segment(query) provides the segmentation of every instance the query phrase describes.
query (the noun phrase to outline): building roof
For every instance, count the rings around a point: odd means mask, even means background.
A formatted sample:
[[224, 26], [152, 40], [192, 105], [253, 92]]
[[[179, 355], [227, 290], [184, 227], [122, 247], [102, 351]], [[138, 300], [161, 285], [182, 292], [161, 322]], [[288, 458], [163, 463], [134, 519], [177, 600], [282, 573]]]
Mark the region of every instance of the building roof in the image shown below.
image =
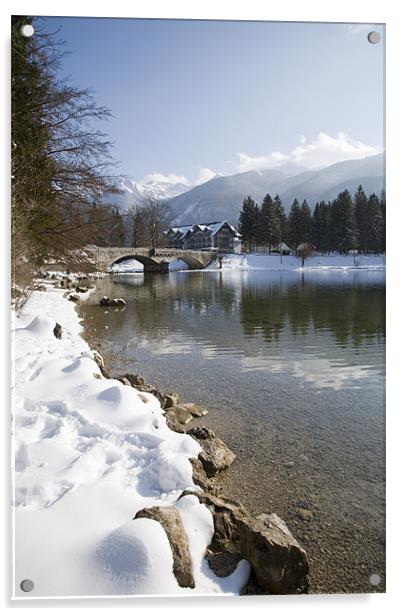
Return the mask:
[[193, 231], [197, 228], [202, 231], [206, 231], [213, 236], [217, 234], [222, 227], [226, 224], [233, 232], [237, 236], [239, 236], [237, 229], [231, 225], [226, 221], [219, 221], [221, 222], [200, 223], [178, 227], [173, 227], [168, 230], [179, 234], [182, 236], [186, 235], [189, 231]]
[[283, 251], [289, 251], [291, 250], [288, 245], [284, 242], [280, 242], [277, 246], [275, 246], [274, 250]]

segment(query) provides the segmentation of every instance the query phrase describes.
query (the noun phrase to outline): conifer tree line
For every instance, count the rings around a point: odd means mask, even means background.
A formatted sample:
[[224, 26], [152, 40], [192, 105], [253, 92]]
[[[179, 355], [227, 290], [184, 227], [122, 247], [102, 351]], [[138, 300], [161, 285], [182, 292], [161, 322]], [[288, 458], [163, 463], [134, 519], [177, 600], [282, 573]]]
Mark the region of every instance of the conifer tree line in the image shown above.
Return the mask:
[[384, 190], [379, 197], [374, 192], [367, 197], [361, 184], [352, 198], [348, 190], [343, 191], [332, 201], [321, 201], [316, 203], [313, 212], [305, 199], [301, 204], [296, 198], [292, 204], [288, 215], [286, 215], [279, 194], [274, 199], [267, 193], [260, 207], [250, 195], [244, 199], [239, 219], [239, 231], [246, 246], [250, 251], [259, 246], [266, 246], [269, 252], [281, 242], [285, 242], [294, 251], [302, 243], [311, 243], [319, 253], [337, 252], [345, 254], [354, 249], [362, 253], [372, 252], [377, 253], [385, 252], [385, 222], [386, 200]]
[[[49, 258], [62, 258], [88, 243], [95, 243], [94, 237], [110, 233], [112, 228], [117, 235], [121, 232], [116, 210], [99, 206], [101, 195], [106, 191], [114, 191], [113, 164], [111, 153], [111, 143], [105, 133], [95, 126], [111, 117], [109, 109], [98, 105], [90, 91], [73, 85], [61, 76], [61, 63], [65, 53], [63, 41], [59, 40], [57, 32], [46, 32], [39, 19], [23, 16], [13, 16], [11, 38], [11, 209], [13, 282], [17, 285], [29, 284], [29, 276], [33, 269]], [[36, 31], [32, 37], [23, 36], [21, 28], [27, 24], [33, 25]]]

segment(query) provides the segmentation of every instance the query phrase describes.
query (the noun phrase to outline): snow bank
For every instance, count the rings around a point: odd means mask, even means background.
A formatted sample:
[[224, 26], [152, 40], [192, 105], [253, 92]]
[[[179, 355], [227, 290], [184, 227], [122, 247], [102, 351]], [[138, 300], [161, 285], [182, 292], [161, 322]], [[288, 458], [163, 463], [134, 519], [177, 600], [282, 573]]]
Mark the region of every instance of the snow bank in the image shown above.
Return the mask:
[[[219, 578], [214, 575], [203, 556], [213, 534], [212, 513], [193, 496], [177, 498], [185, 488], [197, 489], [192, 479], [191, 457], [197, 457], [200, 447], [190, 436], [173, 432], [168, 428], [159, 403], [155, 397], [102, 376], [87, 344], [80, 336], [81, 327], [73, 304], [62, 297], [63, 291], [51, 287], [45, 292], [34, 292], [21, 313], [14, 317], [14, 378], [15, 518], [15, 597], [50, 596], [238, 593], [249, 575], [249, 564], [242, 560], [231, 576]], [[133, 521], [136, 512], [144, 507], [173, 504], [178, 508], [189, 540], [196, 586], [194, 590], [179, 587], [172, 571], [172, 555], [167, 537], [160, 523], [142, 518]], [[28, 595], [19, 589], [20, 581], [27, 578], [34, 582], [34, 590]], [[56, 321], [63, 326], [62, 338], [57, 340], [52, 331]]]
[[[333, 270], [354, 269], [385, 270], [385, 255], [356, 255], [355, 259], [352, 255], [342, 255], [336, 254], [332, 255], [314, 256], [305, 259], [304, 267], [302, 269], [302, 262], [300, 257], [290, 256], [270, 255], [266, 253], [248, 253], [243, 255], [231, 254], [227, 255], [223, 258], [222, 265], [222, 269], [248, 270], [275, 270], [280, 271], [301, 270], [305, 271], [312, 270]], [[208, 270], [215, 270], [219, 269], [219, 263], [216, 261], [208, 266]]]

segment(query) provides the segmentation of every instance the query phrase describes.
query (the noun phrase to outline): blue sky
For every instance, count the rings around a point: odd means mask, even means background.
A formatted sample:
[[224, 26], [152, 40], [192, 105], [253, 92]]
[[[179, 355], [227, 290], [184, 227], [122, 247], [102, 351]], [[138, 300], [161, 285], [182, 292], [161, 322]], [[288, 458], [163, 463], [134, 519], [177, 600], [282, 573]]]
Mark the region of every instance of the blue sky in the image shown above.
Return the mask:
[[292, 163], [312, 168], [341, 160], [373, 154], [383, 149], [383, 44], [371, 45], [367, 40], [367, 33], [374, 28], [384, 36], [382, 26], [264, 22], [235, 22], [70, 18], [48, 18], [50, 28], [62, 26], [61, 33], [71, 54], [65, 58], [63, 68], [76, 84], [91, 88], [99, 104], [109, 106], [114, 117], [106, 127], [115, 144], [114, 155], [119, 162], [119, 171], [140, 180], [161, 176], [171, 177], [183, 176], [191, 183], [207, 179], [213, 173], [225, 174]]

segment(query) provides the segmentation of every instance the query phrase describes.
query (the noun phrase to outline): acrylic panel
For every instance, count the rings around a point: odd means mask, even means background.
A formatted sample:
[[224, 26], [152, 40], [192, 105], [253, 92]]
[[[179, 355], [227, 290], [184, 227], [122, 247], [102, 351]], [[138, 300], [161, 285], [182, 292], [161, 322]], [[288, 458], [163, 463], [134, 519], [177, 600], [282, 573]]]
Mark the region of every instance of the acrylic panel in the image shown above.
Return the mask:
[[45, 17], [13, 16], [11, 40], [12, 284], [13, 298], [13, 596], [17, 598], [243, 594], [368, 593], [385, 592], [385, 266], [384, 24]]

